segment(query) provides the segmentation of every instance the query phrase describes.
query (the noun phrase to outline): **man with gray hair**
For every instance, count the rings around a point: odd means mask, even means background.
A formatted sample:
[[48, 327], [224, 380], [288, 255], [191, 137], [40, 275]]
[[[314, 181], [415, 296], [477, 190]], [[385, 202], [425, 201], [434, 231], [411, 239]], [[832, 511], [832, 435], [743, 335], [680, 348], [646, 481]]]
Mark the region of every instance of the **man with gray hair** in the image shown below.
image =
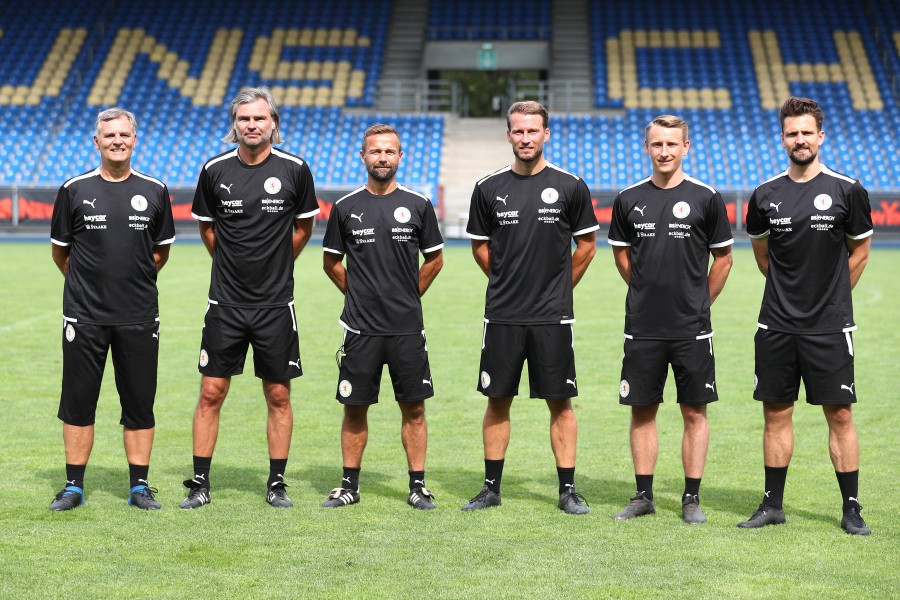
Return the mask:
[[58, 416], [62, 421], [66, 461], [66, 486], [58, 493], [49, 508], [57, 512], [77, 508], [85, 503], [84, 476], [93, 445], [95, 416], [107, 355], [111, 351], [120, 401], [125, 453], [129, 464], [130, 486], [128, 504], [148, 511], [161, 508], [147, 480], [155, 427], [153, 408], [156, 393], [160, 325], [156, 276], [167, 260], [175, 235], [169, 192], [162, 182], [131, 169], [131, 157], [137, 141], [137, 123], [133, 114], [120, 108], [110, 108], [98, 114], [93, 142], [101, 157], [101, 166], [64, 182], [56, 196], [51, 227], [52, 257], [65, 278], [63, 306], [63, 377]]
[[230, 387], [231, 377], [242, 373], [249, 344], [254, 346], [254, 372], [261, 380], [268, 411], [267, 433], [270, 472], [266, 488], [266, 501], [274, 507], [292, 507], [284, 479], [293, 426], [293, 414], [290, 402], [290, 380], [302, 375], [293, 296], [293, 264], [310, 238], [314, 217], [319, 211], [312, 175], [305, 160], [272, 146], [282, 142], [278, 110], [269, 88], [243, 88], [230, 104], [231, 129], [223, 141], [237, 143], [238, 147], [208, 160], [201, 171], [192, 207], [192, 216], [199, 221], [200, 237], [213, 259], [207, 307], [198, 364], [201, 375], [201, 389], [193, 420], [193, 477], [183, 483], [190, 491], [180, 507], [185, 509], [198, 508], [210, 502], [210, 467], [218, 433], [220, 411]]

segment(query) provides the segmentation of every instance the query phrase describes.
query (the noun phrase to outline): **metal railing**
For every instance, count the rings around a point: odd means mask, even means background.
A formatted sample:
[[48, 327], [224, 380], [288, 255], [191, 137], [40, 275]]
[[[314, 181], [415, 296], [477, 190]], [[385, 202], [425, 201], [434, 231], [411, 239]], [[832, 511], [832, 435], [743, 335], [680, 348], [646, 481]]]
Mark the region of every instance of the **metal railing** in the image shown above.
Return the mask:
[[426, 33], [427, 39], [435, 41], [488, 41], [507, 40], [522, 41], [545, 40], [550, 38], [550, 27], [518, 27], [500, 26], [496, 27], [482, 26], [465, 26], [459, 27], [443, 26], [441, 27], [428, 27]]
[[551, 80], [522, 80], [509, 82], [508, 97], [511, 102], [526, 100], [534, 100], [542, 103], [557, 112], [570, 112], [578, 110], [590, 110], [594, 101], [594, 94], [590, 81], [550, 79]]
[[448, 112], [459, 113], [463, 107], [461, 90], [458, 82], [443, 80], [381, 80], [378, 85], [376, 104], [379, 110], [402, 112]]

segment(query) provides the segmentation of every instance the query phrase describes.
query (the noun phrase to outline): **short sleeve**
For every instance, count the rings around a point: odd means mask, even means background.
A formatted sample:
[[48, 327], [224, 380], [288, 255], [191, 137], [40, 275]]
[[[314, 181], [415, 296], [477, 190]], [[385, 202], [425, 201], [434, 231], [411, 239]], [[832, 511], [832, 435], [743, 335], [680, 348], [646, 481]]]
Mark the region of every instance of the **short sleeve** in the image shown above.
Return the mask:
[[706, 235], [709, 241], [707, 245], [711, 248], [722, 248], [733, 244], [734, 242], [732, 231], [723, 199], [720, 193], [717, 191], [710, 196]]
[[163, 186], [160, 196], [160, 210], [153, 235], [154, 244], [159, 245], [164, 245], [173, 243], [175, 239], [175, 230], [170, 195], [166, 186]]
[[633, 238], [633, 229], [626, 217], [625, 201], [621, 193], [617, 195], [614, 203], [607, 240], [610, 245], [621, 246], [631, 246]]
[[849, 208], [847, 218], [845, 225], [845, 232], [846, 236], [852, 239], [864, 239], [874, 233], [870, 202], [867, 192], [860, 182], [856, 181], [851, 185], [848, 195]]
[[440, 231], [434, 208], [430, 200], [425, 200], [424, 205], [422, 227], [420, 238], [420, 248], [422, 253], [429, 253], [440, 249], [444, 246], [444, 241]]
[[73, 240], [73, 230], [70, 197], [68, 189], [64, 186], [60, 186], [56, 196], [52, 215], [51, 228], [51, 243], [61, 246], [70, 246]]
[[758, 197], [759, 191], [758, 187], [753, 193], [749, 201], [746, 219], [746, 228], [748, 235], [752, 238], [759, 238], [766, 237], [769, 233], [769, 226], [768, 219], [759, 210], [759, 201]]
[[571, 228], [573, 236], [583, 235], [598, 230], [600, 228], [594, 212], [590, 192], [586, 184], [582, 179], [578, 179], [575, 186], [573, 194], [572, 202], [569, 208], [569, 219], [572, 224]]
[[312, 174], [307, 163], [304, 160], [298, 172], [298, 180], [295, 184], [299, 194], [296, 200], [295, 218], [302, 219], [312, 217], [320, 212]]
[[476, 184], [471, 197], [469, 216], [466, 229], [466, 233], [470, 238], [480, 240], [489, 240], [491, 232], [490, 229], [490, 220], [488, 210], [488, 204], [484, 199], [481, 186]]
[[215, 221], [216, 209], [216, 199], [214, 193], [211, 188], [211, 181], [206, 167], [204, 166], [201, 171], [193, 200], [191, 212], [193, 218], [197, 220], [210, 222]]
[[346, 247], [342, 223], [340, 203], [336, 203], [332, 208], [327, 222], [326, 229], [322, 243], [324, 252], [342, 255], [346, 253]]

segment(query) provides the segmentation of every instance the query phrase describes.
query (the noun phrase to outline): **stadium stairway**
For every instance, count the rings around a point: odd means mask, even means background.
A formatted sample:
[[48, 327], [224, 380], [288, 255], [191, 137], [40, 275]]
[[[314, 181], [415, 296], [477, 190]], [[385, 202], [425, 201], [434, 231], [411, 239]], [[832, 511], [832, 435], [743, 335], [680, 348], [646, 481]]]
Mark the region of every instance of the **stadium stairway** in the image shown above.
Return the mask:
[[401, 112], [415, 110], [415, 97], [405, 97], [399, 90], [408, 89], [403, 82], [414, 82], [422, 77], [422, 59], [424, 48], [425, 34], [430, 2], [425, 0], [394, 0], [393, 15], [390, 26], [383, 59], [382, 77], [378, 84], [378, 91], [375, 102], [377, 110]]
[[449, 237], [465, 237], [464, 231], [471, 197], [474, 184], [490, 173], [511, 163], [512, 156], [510, 147], [505, 137], [506, 127], [505, 119], [487, 118], [465, 118], [447, 117], [444, 130], [440, 177], [443, 194], [445, 226], [445, 235]]
[[594, 108], [593, 95], [592, 63], [589, 27], [590, 22], [588, 0], [554, 0], [552, 10], [552, 27], [550, 85], [551, 98], [569, 98], [565, 106], [551, 103], [550, 111], [587, 112]]

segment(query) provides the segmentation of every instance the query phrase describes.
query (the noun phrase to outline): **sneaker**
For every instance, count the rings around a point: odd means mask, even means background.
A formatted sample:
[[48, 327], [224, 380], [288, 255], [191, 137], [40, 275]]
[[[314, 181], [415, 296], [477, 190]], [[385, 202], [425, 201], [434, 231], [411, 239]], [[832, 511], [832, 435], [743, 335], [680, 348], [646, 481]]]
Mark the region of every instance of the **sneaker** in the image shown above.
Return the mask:
[[841, 526], [848, 534], [861, 535], [869, 535], [871, 532], [870, 528], [867, 526], [860, 513], [862, 508], [859, 503], [854, 501], [853, 505], [844, 512], [841, 522]]
[[559, 497], [558, 507], [568, 514], [579, 515], [586, 514], [590, 512], [589, 506], [585, 498], [580, 494], [575, 491], [574, 486], [567, 486], [567, 488]]
[[759, 528], [768, 525], [784, 524], [786, 520], [783, 509], [776, 509], [769, 506], [762, 502], [755, 513], [746, 521], [739, 523], [737, 527], [744, 528]]
[[57, 511], [64, 511], [73, 509], [85, 504], [84, 493], [84, 489], [74, 486], [67, 486], [56, 495], [54, 501], [49, 505], [50, 510]]
[[129, 493], [128, 505], [137, 507], [143, 510], [157, 510], [161, 508], [161, 504], [155, 499], [154, 494], [158, 493], [158, 489], [149, 487], [146, 483], [132, 487]]
[[293, 503], [287, 495], [286, 491], [287, 483], [279, 482], [272, 485], [268, 490], [266, 496], [267, 503], [276, 508], [289, 508], [293, 507]]
[[494, 506], [501, 506], [501, 493], [491, 491], [489, 487], [486, 484], [479, 493], [467, 503], [462, 506], [460, 510], [469, 511], [484, 509]]
[[408, 504], [419, 510], [431, 510], [436, 508], [435, 498], [431, 491], [423, 486], [412, 489], [407, 499]]
[[201, 507], [211, 502], [210, 490], [192, 479], [183, 481], [184, 486], [190, 489], [187, 498], [179, 504], [181, 509], [192, 509]]
[[652, 500], [648, 499], [643, 491], [632, 498], [626, 507], [613, 515], [612, 518], [616, 520], [629, 520], [647, 514], [655, 514], [655, 506]]
[[328, 508], [340, 507], [357, 503], [360, 501], [360, 496], [359, 491], [346, 488], [334, 488], [323, 503], [321, 507]]
[[685, 494], [682, 504], [682, 514], [684, 522], [692, 525], [705, 523], [707, 519], [699, 504], [698, 496], [695, 495]]

